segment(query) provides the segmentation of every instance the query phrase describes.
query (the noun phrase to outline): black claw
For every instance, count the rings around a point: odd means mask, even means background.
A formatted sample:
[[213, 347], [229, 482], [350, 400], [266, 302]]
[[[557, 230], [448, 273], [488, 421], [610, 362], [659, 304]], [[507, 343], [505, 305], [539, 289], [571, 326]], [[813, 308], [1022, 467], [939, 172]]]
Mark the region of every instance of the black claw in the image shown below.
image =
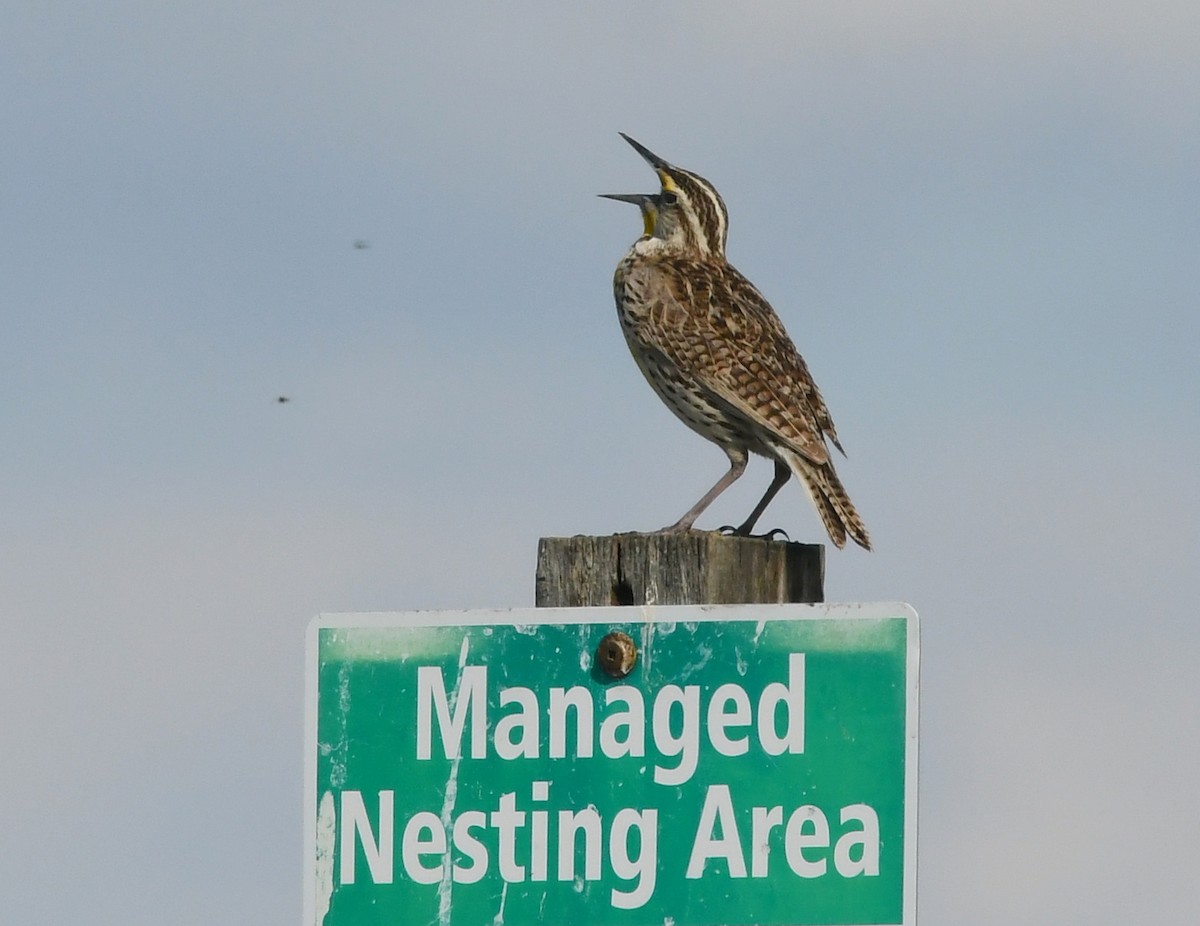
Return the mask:
[[731, 525], [726, 525], [717, 529], [717, 532], [726, 536], [731, 536], [744, 537], [748, 539], [758, 539], [772, 541], [776, 539], [775, 534], [780, 535], [785, 541], [790, 542], [790, 537], [785, 530], [779, 528], [775, 528], [762, 534], [752, 534], [739, 528], [736, 528]]

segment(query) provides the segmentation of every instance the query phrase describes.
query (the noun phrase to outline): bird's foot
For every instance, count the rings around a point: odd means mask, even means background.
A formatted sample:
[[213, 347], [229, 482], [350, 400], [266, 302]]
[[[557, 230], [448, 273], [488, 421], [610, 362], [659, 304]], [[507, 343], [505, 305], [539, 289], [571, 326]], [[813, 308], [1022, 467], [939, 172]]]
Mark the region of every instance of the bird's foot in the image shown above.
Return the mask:
[[785, 530], [778, 528], [772, 529], [762, 534], [754, 534], [750, 533], [749, 529], [744, 529], [740, 527], [736, 528], [731, 525], [726, 525], [718, 528], [718, 533], [727, 536], [743, 537], [749, 539], [758, 539], [772, 541], [776, 539], [776, 535], [780, 535], [784, 540], [790, 542], [790, 537]]
[[691, 533], [695, 530], [692, 525], [693, 522], [689, 520], [680, 520], [682, 521], [664, 527], [650, 533], [657, 534], [670, 535]]

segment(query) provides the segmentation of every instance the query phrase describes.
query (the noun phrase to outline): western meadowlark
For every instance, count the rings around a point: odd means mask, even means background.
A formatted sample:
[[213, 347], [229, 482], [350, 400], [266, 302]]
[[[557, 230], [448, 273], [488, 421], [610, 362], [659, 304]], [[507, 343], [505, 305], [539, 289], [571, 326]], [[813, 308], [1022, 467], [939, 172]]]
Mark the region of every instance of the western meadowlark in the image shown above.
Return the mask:
[[622, 132], [622, 137], [653, 167], [662, 183], [658, 194], [601, 194], [608, 198], [635, 204], [642, 210], [644, 233], [619, 263], [613, 281], [619, 319], [633, 358], [657, 394], [683, 423], [724, 449], [731, 467], [691, 509], [664, 532], [686, 532], [710, 503], [744, 473], [750, 452], [775, 460], [774, 480], [735, 535], [748, 536], [764, 510], [793, 473], [807, 490], [835, 546], [843, 547], [848, 536], [869, 551], [869, 535], [833, 468], [826, 440], [842, 451], [831, 416], [806, 365], [770, 304], [724, 257], [729, 217], [723, 200], [710, 182], [659, 157]]

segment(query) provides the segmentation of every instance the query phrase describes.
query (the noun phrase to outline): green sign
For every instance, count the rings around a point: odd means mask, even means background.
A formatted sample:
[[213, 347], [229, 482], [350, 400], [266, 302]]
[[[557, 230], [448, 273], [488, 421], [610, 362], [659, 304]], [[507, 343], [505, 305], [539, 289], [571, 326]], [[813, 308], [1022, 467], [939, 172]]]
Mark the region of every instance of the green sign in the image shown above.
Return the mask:
[[[395, 924], [635, 926], [796, 926], [804, 924], [913, 924], [915, 917], [917, 686], [917, 619], [905, 604], [860, 604], [523, 610], [322, 616], [312, 623], [308, 638], [306, 924], [321, 926]], [[613, 679], [596, 664], [597, 646], [614, 629], [629, 635], [639, 651], [629, 675]]]

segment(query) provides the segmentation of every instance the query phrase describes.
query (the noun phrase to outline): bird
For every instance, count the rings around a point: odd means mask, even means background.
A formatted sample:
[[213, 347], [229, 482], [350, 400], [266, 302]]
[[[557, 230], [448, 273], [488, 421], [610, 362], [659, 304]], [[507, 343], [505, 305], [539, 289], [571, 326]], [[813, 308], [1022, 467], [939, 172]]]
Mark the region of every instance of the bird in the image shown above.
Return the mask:
[[872, 549], [868, 531], [834, 469], [829, 443], [844, 455], [831, 415], [808, 368], [773, 308], [759, 290], [725, 259], [729, 212], [714, 185], [697, 174], [669, 163], [626, 134], [619, 133], [659, 175], [660, 191], [647, 194], [599, 194], [606, 198], [638, 205], [643, 219], [643, 233], [616, 266], [613, 283], [617, 312], [631, 355], [652, 388], [676, 416], [697, 433], [718, 445], [729, 458], [730, 468], [677, 522], [661, 529], [663, 533], [685, 533], [714, 500], [744, 474], [751, 453], [774, 460], [774, 476], [764, 495], [741, 525], [726, 530], [748, 538], [763, 512], [793, 474], [806, 490], [833, 544], [842, 549], [849, 538], [866, 550]]

